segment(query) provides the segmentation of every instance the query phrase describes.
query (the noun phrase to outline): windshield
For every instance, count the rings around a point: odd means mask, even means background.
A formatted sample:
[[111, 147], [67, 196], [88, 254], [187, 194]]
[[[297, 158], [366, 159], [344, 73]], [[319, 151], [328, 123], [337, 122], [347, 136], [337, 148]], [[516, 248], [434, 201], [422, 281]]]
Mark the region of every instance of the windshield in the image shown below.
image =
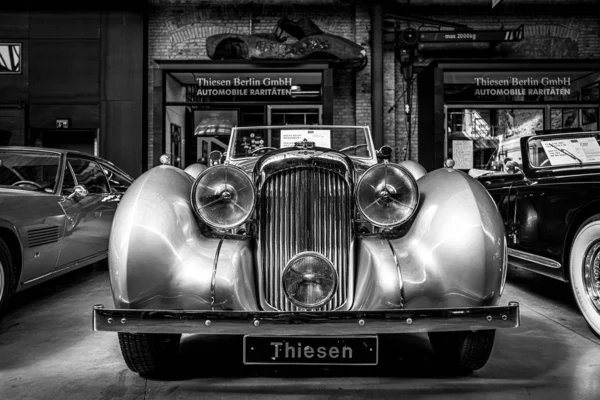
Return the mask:
[[0, 150], [0, 187], [10, 187], [18, 189], [40, 191], [51, 193], [55, 191], [58, 178], [60, 159], [59, 154], [43, 153], [38, 153], [22, 151]]
[[[532, 168], [543, 168], [561, 166], [582, 166], [600, 163], [600, 132], [578, 132], [576, 133], [541, 135], [532, 135], [527, 142], [529, 163]], [[502, 141], [489, 158], [484, 169], [472, 170], [468, 172], [473, 176], [486, 175], [492, 173], [515, 173], [518, 169], [522, 169], [524, 160], [522, 158], [520, 137]]]
[[229, 158], [259, 157], [272, 150], [295, 147], [296, 143], [309, 142], [309, 147], [312, 146], [336, 150], [344, 153], [352, 157], [363, 158], [371, 158], [373, 153], [371, 140], [368, 128], [351, 126], [323, 126], [287, 125], [286, 126], [238, 127], [234, 128], [230, 144]]
[[575, 165], [581, 166], [600, 163], [600, 151], [599, 138], [600, 132], [592, 133], [581, 133], [565, 135], [553, 135], [534, 137], [528, 140], [529, 161], [532, 167], [570, 166]]

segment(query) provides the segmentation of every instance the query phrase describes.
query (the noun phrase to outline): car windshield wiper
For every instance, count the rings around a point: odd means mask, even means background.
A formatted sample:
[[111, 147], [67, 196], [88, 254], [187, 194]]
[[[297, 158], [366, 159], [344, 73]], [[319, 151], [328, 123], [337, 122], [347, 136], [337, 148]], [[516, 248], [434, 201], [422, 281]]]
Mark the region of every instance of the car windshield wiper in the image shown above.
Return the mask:
[[580, 166], [583, 166], [583, 164], [582, 160], [570, 152], [566, 150], [560, 148], [550, 143], [549, 145], [554, 148], [567, 155], [576, 160], [580, 163]]
[[366, 144], [356, 144], [358, 145], [354, 145], [348, 146], [339, 150], [341, 152], [342, 152], [349, 150], [353, 150], [361, 147], [365, 147], [368, 145]]

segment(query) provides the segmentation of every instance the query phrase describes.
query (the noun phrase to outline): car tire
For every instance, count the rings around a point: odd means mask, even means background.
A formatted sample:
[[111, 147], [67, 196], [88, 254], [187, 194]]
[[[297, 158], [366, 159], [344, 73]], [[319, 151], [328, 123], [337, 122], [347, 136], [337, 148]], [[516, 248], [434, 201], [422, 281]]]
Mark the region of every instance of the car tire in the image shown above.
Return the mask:
[[7, 305], [13, 289], [12, 284], [13, 268], [11, 254], [9, 249], [5, 242], [0, 238], [0, 322], [2, 319]]
[[493, 348], [495, 336], [495, 330], [482, 330], [480, 331], [440, 332], [430, 332], [429, 337], [435, 356], [439, 360], [439, 365], [445, 373], [456, 375], [467, 375], [485, 366], [489, 358]]
[[144, 375], [164, 375], [172, 370], [179, 346], [181, 337], [181, 334], [153, 334], [131, 333], [118, 333], [119, 341], [123, 357], [128, 367], [134, 372]]
[[569, 265], [569, 275], [571, 287], [579, 308], [592, 332], [600, 338], [600, 214], [586, 219], [576, 233], [570, 250]]

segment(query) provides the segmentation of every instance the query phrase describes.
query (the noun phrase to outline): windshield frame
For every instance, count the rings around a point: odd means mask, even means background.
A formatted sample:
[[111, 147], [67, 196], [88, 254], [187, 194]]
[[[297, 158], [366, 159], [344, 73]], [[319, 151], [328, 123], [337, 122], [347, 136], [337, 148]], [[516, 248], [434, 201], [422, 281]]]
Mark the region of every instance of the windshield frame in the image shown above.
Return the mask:
[[[233, 126], [230, 141], [227, 149], [226, 156], [226, 160], [248, 160], [260, 157], [265, 154], [258, 154], [254, 156], [240, 157], [233, 157], [233, 150], [238, 131], [253, 130], [257, 130], [261, 129], [265, 130], [276, 129], [332, 129], [336, 128], [345, 129], [362, 129], [365, 135], [365, 142], [367, 145], [370, 156], [368, 157], [362, 157], [347, 155], [352, 159], [361, 160], [376, 161], [376, 152], [374, 146], [372, 135], [368, 126], [358, 125], [308, 125], [297, 124], [293, 125], [282, 125], [260, 126]], [[339, 150], [331, 149], [331, 150], [340, 152]], [[293, 147], [289, 147], [288, 149], [293, 149]]]
[[561, 165], [555, 165], [537, 166], [532, 164], [529, 149], [530, 143], [535, 140], [546, 141], [561, 139], [593, 137], [597, 140], [600, 139], [600, 131], [584, 131], [580, 132], [563, 133], [539, 135], [533, 135], [522, 138], [521, 145], [522, 157], [526, 157], [527, 163], [527, 167], [531, 172], [540, 171], [555, 170], [559, 169], [574, 168], [578, 169], [595, 168], [600, 167], [600, 162], [590, 162], [581, 164], [574, 159], [573, 163]]
[[[33, 149], [20, 147], [16, 148], [8, 146], [0, 146], [0, 153], [4, 152], [9, 153], [41, 155], [48, 155], [57, 156], [58, 160], [58, 164], [57, 171], [55, 178], [55, 183], [52, 192], [41, 191], [37, 190], [32, 191], [30, 190], [25, 190], [23, 191], [37, 193], [39, 194], [55, 195], [59, 189], [62, 185], [62, 176], [61, 172], [63, 167], [64, 154], [62, 152], [44, 149]], [[18, 190], [22, 190], [17, 187], [7, 187], [4, 185], [0, 185], [3, 188]]]

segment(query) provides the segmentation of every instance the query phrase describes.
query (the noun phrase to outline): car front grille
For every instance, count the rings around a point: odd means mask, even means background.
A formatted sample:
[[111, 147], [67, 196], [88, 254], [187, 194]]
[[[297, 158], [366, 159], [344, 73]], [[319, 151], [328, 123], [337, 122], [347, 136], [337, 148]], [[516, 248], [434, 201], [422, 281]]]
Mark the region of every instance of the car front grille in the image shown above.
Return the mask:
[[285, 296], [281, 281], [281, 274], [288, 261], [297, 254], [306, 251], [318, 252], [328, 258], [333, 264], [338, 274], [338, 286], [335, 294], [327, 304], [315, 310], [324, 311], [334, 310], [342, 307], [348, 299], [348, 295], [352, 281], [349, 256], [351, 236], [351, 191], [344, 177], [325, 168], [312, 166], [286, 169], [268, 177], [261, 191], [261, 214], [260, 241], [262, 272], [262, 281], [260, 286], [261, 298], [268, 306], [281, 311], [292, 311], [305, 310], [292, 304]]

